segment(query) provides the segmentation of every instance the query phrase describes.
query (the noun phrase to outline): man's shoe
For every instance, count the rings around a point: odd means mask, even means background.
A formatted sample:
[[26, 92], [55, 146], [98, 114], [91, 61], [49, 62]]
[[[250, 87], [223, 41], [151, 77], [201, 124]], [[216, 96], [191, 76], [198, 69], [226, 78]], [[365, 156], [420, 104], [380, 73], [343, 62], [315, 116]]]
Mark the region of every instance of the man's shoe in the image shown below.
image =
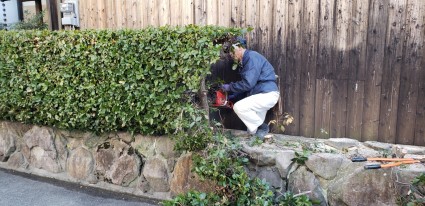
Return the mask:
[[263, 124], [259, 126], [255, 135], [262, 140], [263, 140], [265, 136], [269, 133], [269, 126], [267, 124], [263, 123]]

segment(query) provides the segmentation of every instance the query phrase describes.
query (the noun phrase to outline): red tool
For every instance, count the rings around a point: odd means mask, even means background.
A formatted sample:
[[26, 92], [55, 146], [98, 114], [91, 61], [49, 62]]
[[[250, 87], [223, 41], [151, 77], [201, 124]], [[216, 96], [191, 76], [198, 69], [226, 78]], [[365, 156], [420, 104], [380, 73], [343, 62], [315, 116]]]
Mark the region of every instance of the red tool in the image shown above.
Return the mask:
[[229, 109], [233, 108], [233, 104], [232, 102], [228, 100], [228, 96], [227, 92], [224, 91], [220, 89], [215, 92], [216, 93], [214, 102], [212, 106], [214, 107], [231, 108]]
[[387, 164], [382, 164], [378, 163], [374, 164], [368, 164], [363, 167], [366, 169], [373, 169], [386, 168], [398, 166], [405, 164], [408, 164], [421, 163], [421, 160], [416, 160], [412, 158], [370, 158], [358, 157], [354, 157], [353, 159], [352, 157], [352, 162], [357, 162], [372, 161], [376, 161], [391, 162]]

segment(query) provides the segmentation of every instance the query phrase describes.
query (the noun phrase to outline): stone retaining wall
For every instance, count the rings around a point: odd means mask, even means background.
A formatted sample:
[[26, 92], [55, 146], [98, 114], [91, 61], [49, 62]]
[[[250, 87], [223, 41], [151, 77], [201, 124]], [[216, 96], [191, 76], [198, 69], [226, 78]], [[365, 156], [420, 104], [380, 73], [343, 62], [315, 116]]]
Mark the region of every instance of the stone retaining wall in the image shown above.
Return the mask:
[[[89, 133], [63, 131], [52, 128], [20, 124], [2, 121], [0, 125], [0, 167], [81, 184], [160, 200], [169, 198], [192, 189], [203, 191], [213, 191], [213, 183], [200, 181], [191, 170], [192, 162], [190, 153], [179, 154], [173, 150], [174, 142], [168, 137], [132, 136], [127, 133], [116, 133], [100, 136]], [[289, 190], [296, 194], [306, 192], [310, 197], [321, 201], [321, 205], [395, 205], [398, 198], [407, 194], [409, 184], [413, 178], [425, 171], [425, 166], [421, 164], [413, 164], [387, 169], [364, 170], [365, 162], [354, 163], [349, 160], [355, 156], [372, 157], [393, 156], [402, 157], [425, 158], [425, 148], [421, 147], [370, 142], [361, 143], [357, 141], [343, 138], [326, 140], [280, 135], [274, 135], [265, 143], [259, 146], [251, 146], [244, 133], [240, 131], [230, 131], [242, 141], [243, 151], [250, 156], [250, 163], [247, 167], [250, 176], [264, 179], [269, 182], [277, 196]], [[308, 150], [311, 154], [303, 166], [292, 163], [291, 159], [295, 157], [295, 152], [301, 153]]]

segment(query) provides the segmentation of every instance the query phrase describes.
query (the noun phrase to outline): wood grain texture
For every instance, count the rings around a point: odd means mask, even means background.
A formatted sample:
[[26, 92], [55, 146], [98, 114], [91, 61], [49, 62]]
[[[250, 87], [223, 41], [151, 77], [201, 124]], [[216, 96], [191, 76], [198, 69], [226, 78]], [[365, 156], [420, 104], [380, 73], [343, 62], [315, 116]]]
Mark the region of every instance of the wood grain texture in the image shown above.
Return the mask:
[[315, 111], [315, 122], [314, 137], [321, 138], [330, 138], [331, 128], [330, 121], [331, 117], [332, 87], [332, 81], [324, 78], [316, 80]]
[[368, 44], [366, 56], [366, 67], [365, 90], [365, 95], [363, 109], [363, 114], [362, 141], [373, 140], [378, 140], [379, 117], [381, 90], [381, 83], [383, 68], [386, 34], [386, 30], [388, 21], [388, 6], [386, 0], [375, 0], [377, 1], [372, 1], [369, 10], [368, 25], [368, 33], [367, 44]]
[[283, 115], [284, 111], [284, 103], [283, 98], [285, 91], [284, 83], [286, 70], [286, 52], [284, 45], [287, 43], [285, 42], [287, 31], [286, 33], [287, 27], [286, 22], [288, 17], [286, 12], [287, 10], [287, 5], [285, 0], [275, 0], [274, 5], [274, 9], [273, 13], [275, 14], [273, 18], [273, 24], [272, 41], [271, 46], [273, 54], [271, 59], [268, 59], [273, 66], [277, 75], [278, 75], [277, 81], [280, 92], [280, 97], [277, 105], [274, 109], [274, 114], [275, 112], [276, 117]]
[[363, 81], [357, 81], [351, 80], [348, 82], [347, 109], [347, 121], [346, 136], [354, 139], [361, 140], [362, 138], [362, 124], [364, 100], [364, 96], [365, 82]]
[[294, 135], [299, 133], [300, 127], [300, 106], [300, 88], [301, 62], [301, 50], [302, 38], [301, 29], [302, 11], [303, 1], [299, 0], [295, 0], [288, 4], [288, 27], [286, 35], [286, 45], [287, 51], [291, 51], [286, 53], [286, 65], [285, 82], [284, 86], [286, 90], [284, 95], [285, 103], [285, 109], [288, 113], [294, 117], [294, 121], [291, 125], [287, 127], [287, 133]]
[[247, 34], [248, 48], [250, 49], [257, 50], [259, 45], [259, 39], [258, 39], [260, 34], [259, 29], [259, 1], [253, 0], [246, 0], [246, 8], [245, 12], [246, 22], [246, 26], [249, 27], [253, 28], [253, 30]]
[[417, 114], [417, 107], [422, 105], [418, 105], [419, 82], [425, 81], [425, 79], [419, 79], [421, 72], [425, 67], [421, 66], [421, 61], [424, 57], [422, 54], [423, 46], [420, 42], [422, 30], [420, 29], [420, 25], [423, 25], [423, 16], [425, 15], [423, 7], [423, 1], [411, 0], [408, 1], [406, 6], [404, 6], [405, 10], [406, 19], [404, 23], [406, 33], [403, 48], [404, 46], [404, 54], [401, 68], [404, 70], [401, 72], [400, 85], [399, 105], [397, 119], [397, 143], [410, 145], [414, 144], [415, 136], [415, 130]]
[[400, 40], [405, 38], [404, 22], [406, 17], [404, 12], [401, 13], [398, 11], [406, 9], [406, 0], [399, 0], [397, 1], [392, 1], [389, 6], [388, 12], [389, 16], [388, 17], [389, 24], [387, 30], [385, 46], [385, 53], [381, 84], [380, 109], [378, 141], [395, 143], [396, 139], [397, 116], [398, 108], [399, 90], [403, 51], [403, 42]]
[[317, 34], [318, 26], [319, 6], [320, 0], [315, 0], [314, 1], [304, 2], [303, 9], [303, 16], [301, 26], [302, 43], [301, 57], [300, 92], [300, 113], [299, 118], [300, 130], [299, 134], [303, 136], [310, 137], [314, 137], [315, 113], [315, 100], [317, 59], [318, 32]]
[[334, 38], [333, 40], [334, 33], [333, 29], [334, 27], [333, 22], [335, 19], [334, 13], [334, 9], [336, 1], [332, 0], [321, 0], [319, 7], [320, 12], [319, 13], [319, 27], [318, 31], [319, 35], [318, 48], [318, 65], [321, 70], [317, 70], [317, 75], [315, 76], [319, 79], [325, 78], [330, 79], [334, 79], [333, 68], [334, 67], [333, 60], [333, 48]]

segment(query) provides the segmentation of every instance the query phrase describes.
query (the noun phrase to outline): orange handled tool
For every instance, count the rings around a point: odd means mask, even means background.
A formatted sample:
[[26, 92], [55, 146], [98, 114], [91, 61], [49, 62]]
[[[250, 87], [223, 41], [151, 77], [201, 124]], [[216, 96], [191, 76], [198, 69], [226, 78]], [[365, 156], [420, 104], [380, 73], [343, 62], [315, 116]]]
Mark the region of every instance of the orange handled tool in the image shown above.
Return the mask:
[[421, 163], [421, 160], [416, 160], [412, 158], [370, 158], [358, 157], [354, 157], [353, 159], [352, 157], [352, 162], [356, 162], [373, 161], [379, 161], [390, 162], [392, 163], [384, 164], [369, 164], [364, 166], [365, 169], [373, 169], [386, 168], [398, 166], [405, 164], [408, 164]]

